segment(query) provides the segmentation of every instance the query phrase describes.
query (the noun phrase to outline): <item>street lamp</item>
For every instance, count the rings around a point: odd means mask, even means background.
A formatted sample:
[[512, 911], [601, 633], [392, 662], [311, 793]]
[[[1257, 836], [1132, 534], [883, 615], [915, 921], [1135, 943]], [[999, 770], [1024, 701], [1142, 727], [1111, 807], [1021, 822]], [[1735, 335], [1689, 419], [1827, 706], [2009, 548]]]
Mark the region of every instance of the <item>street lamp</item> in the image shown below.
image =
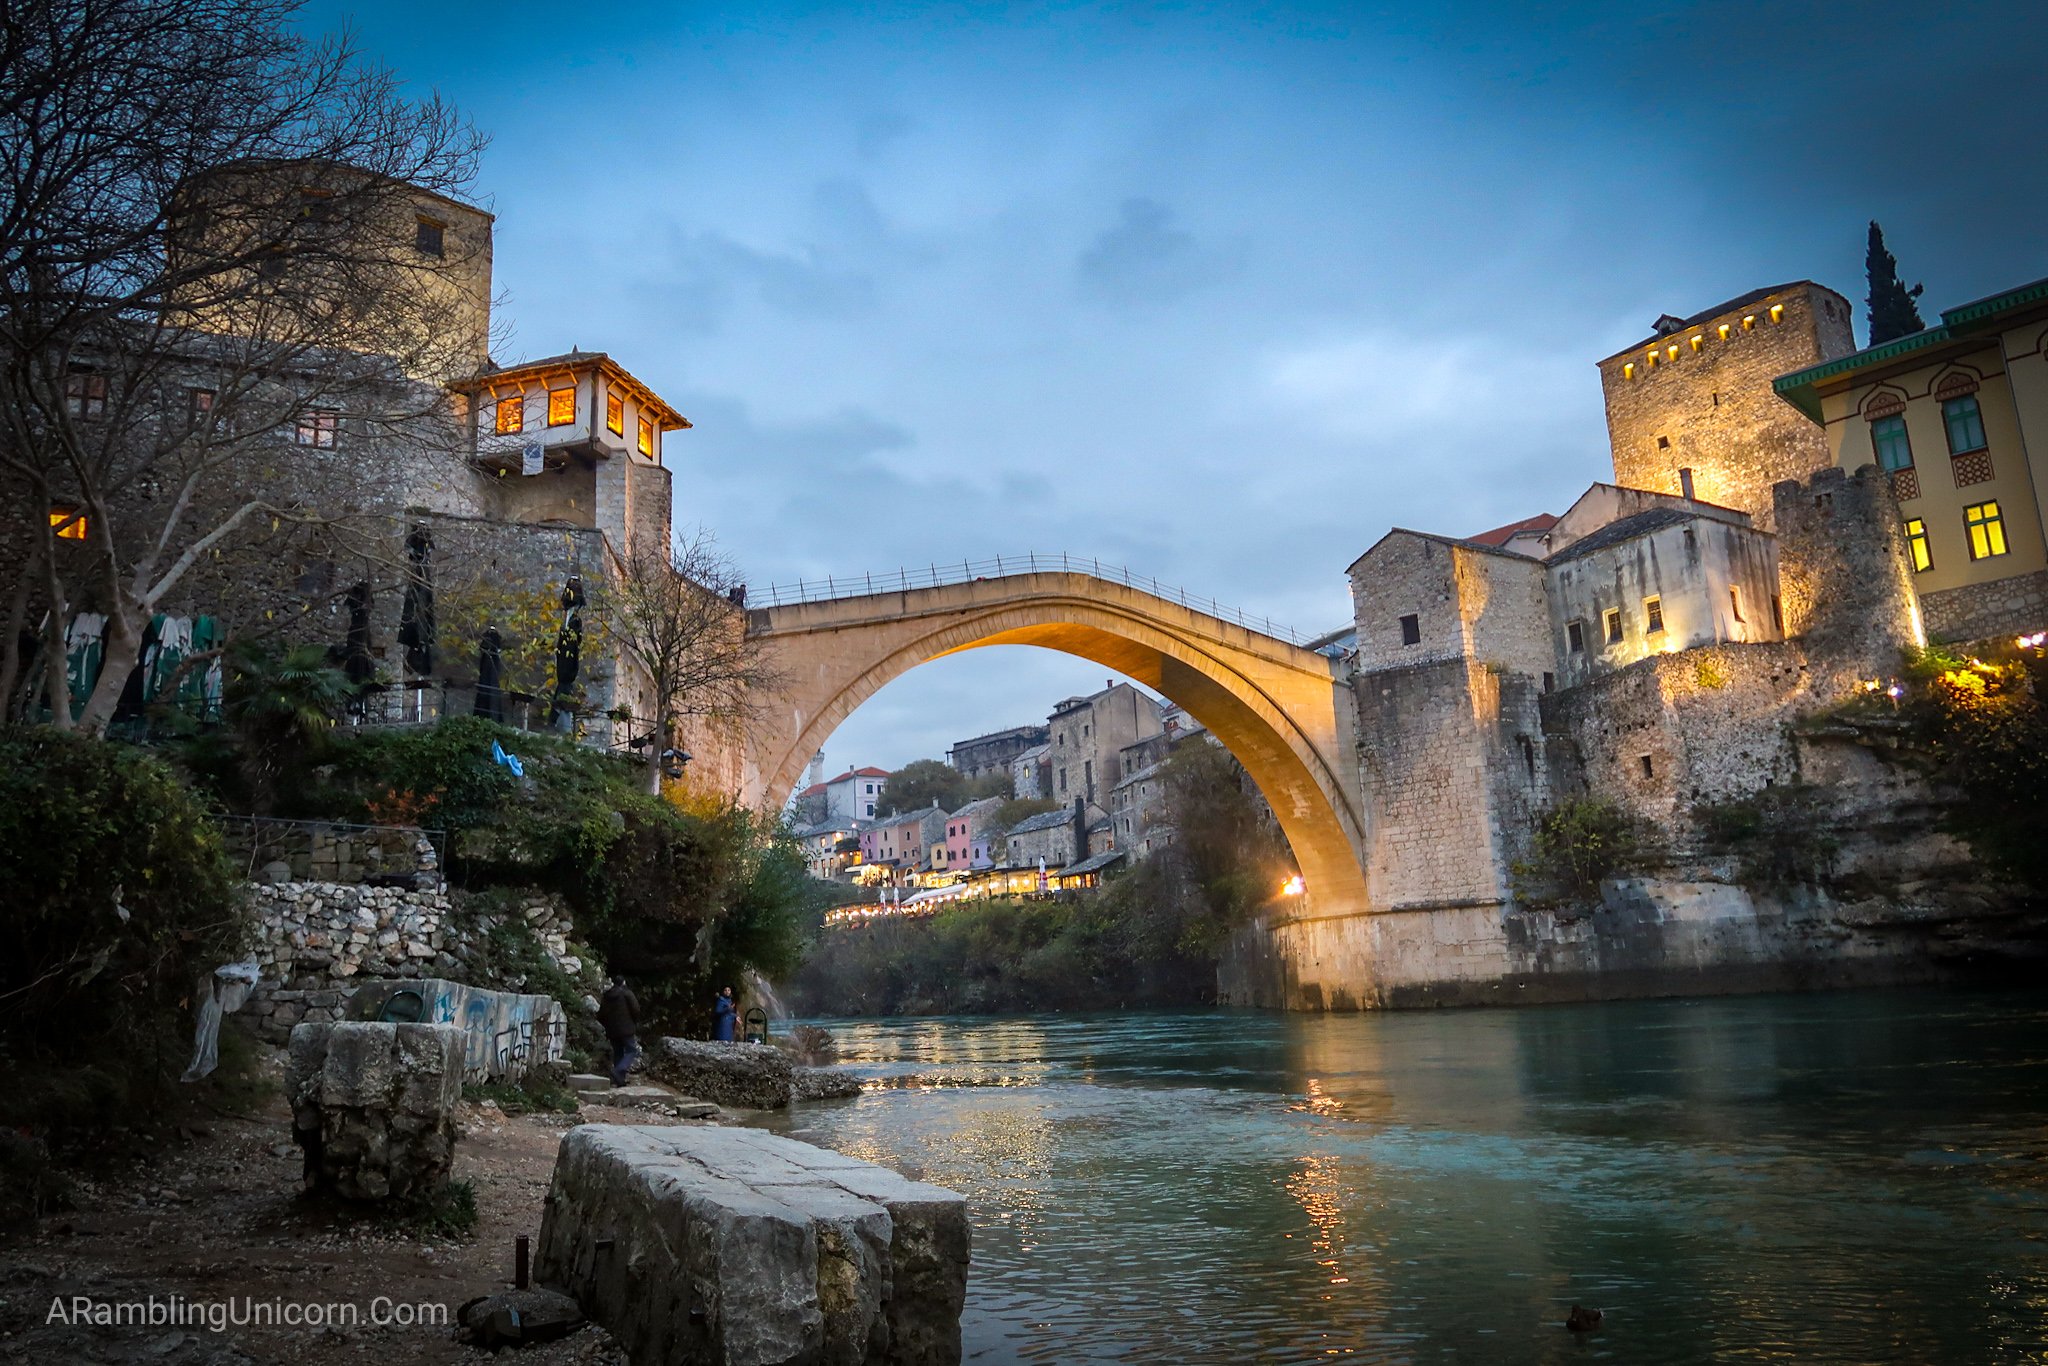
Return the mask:
[[681, 780], [686, 766], [692, 759], [692, 755], [685, 750], [670, 748], [662, 751], [660, 758], [664, 776], [671, 780]]

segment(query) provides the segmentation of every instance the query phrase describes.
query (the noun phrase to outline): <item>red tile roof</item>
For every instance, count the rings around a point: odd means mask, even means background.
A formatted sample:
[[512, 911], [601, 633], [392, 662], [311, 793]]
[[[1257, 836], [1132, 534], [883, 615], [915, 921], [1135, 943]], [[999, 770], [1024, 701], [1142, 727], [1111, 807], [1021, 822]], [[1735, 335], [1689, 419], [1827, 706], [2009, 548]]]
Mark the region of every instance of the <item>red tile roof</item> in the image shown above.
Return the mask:
[[1465, 538], [1479, 544], [1496, 547], [1503, 546], [1516, 535], [1525, 531], [1542, 532], [1551, 529], [1560, 519], [1555, 515], [1543, 513], [1485, 532]]

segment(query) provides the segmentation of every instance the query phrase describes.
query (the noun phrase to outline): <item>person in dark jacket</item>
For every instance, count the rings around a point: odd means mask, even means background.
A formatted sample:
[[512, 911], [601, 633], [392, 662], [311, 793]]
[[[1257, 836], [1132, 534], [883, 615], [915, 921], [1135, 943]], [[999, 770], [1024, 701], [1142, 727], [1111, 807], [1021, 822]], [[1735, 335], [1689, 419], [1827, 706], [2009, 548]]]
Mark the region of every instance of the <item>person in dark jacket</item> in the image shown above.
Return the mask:
[[732, 986], [723, 987], [714, 1004], [714, 1041], [734, 1042], [735, 1034], [736, 1005]]
[[628, 1073], [642, 1055], [637, 1040], [637, 1020], [638, 1002], [622, 976], [614, 975], [599, 1004], [598, 1022], [606, 1036], [611, 1053], [610, 1079], [615, 1087], [625, 1086]]

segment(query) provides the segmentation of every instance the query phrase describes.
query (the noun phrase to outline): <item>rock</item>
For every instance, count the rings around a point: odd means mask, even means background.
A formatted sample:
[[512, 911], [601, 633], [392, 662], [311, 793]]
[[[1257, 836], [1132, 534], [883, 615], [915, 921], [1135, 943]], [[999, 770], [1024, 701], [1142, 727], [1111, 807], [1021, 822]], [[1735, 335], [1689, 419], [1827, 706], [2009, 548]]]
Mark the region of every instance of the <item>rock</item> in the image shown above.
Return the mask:
[[292, 877], [290, 865], [282, 861], [272, 861], [264, 865], [260, 871], [259, 876], [263, 882], [274, 885], [288, 884]]
[[598, 1074], [571, 1074], [566, 1081], [569, 1089], [581, 1093], [609, 1092], [612, 1088], [610, 1077]]
[[731, 1044], [665, 1037], [647, 1056], [645, 1071], [680, 1092], [728, 1106], [751, 1109], [780, 1109], [789, 1106], [793, 1092], [793, 1066], [784, 1052], [769, 1045], [739, 1043]]
[[959, 1323], [971, 1248], [964, 1198], [840, 1154], [753, 1129], [586, 1125], [564, 1136], [547, 1202], [536, 1263], [537, 1275], [573, 1291], [591, 1316], [606, 1326], [636, 1362], [826, 1362], [958, 1363], [961, 1350]]
[[1604, 1316], [1601, 1310], [1587, 1308], [1574, 1304], [1570, 1310], [1564, 1327], [1574, 1332], [1584, 1332], [1591, 1331], [1600, 1327]]
[[463, 1033], [453, 1026], [350, 1021], [336, 1024], [301, 1023], [290, 1032], [285, 1089], [293, 1116], [293, 1137], [305, 1152], [307, 1185], [355, 1200], [379, 1200], [427, 1193], [445, 1183], [452, 1163], [455, 1113], [462, 1095]]
[[457, 1318], [467, 1342], [494, 1352], [504, 1346], [518, 1346], [555, 1340], [578, 1330], [585, 1322], [585, 1316], [574, 1299], [557, 1291], [536, 1288], [505, 1291], [469, 1301], [460, 1307]]
[[793, 1098], [799, 1100], [815, 1100], [845, 1098], [859, 1095], [863, 1089], [862, 1079], [851, 1072], [837, 1068], [797, 1066], [793, 1074]]

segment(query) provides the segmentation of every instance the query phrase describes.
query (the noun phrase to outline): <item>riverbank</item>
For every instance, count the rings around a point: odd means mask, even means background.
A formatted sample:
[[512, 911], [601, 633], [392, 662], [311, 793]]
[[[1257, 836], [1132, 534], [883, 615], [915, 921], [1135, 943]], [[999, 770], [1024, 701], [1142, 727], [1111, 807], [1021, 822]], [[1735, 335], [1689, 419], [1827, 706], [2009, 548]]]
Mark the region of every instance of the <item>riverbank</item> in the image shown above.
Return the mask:
[[[507, 1116], [493, 1103], [464, 1103], [453, 1177], [475, 1190], [475, 1231], [460, 1236], [389, 1225], [299, 1197], [301, 1155], [291, 1140], [289, 1113], [280, 1100], [267, 1100], [240, 1114], [219, 1114], [157, 1136], [143, 1154], [70, 1177], [71, 1206], [0, 1234], [0, 1362], [34, 1366], [57, 1361], [123, 1366], [337, 1366], [480, 1363], [494, 1358], [455, 1339], [455, 1312], [465, 1301], [510, 1285], [516, 1236], [538, 1239], [544, 1199], [562, 1133], [577, 1123], [680, 1124], [657, 1112], [591, 1103], [578, 1116], [541, 1112]], [[97, 1305], [306, 1305], [322, 1320], [311, 1325], [251, 1324], [214, 1332], [202, 1323], [109, 1326], [51, 1321], [53, 1303], [68, 1311], [81, 1301]], [[519, 1351], [521, 1366], [628, 1366], [604, 1330], [588, 1325], [568, 1338]]]

